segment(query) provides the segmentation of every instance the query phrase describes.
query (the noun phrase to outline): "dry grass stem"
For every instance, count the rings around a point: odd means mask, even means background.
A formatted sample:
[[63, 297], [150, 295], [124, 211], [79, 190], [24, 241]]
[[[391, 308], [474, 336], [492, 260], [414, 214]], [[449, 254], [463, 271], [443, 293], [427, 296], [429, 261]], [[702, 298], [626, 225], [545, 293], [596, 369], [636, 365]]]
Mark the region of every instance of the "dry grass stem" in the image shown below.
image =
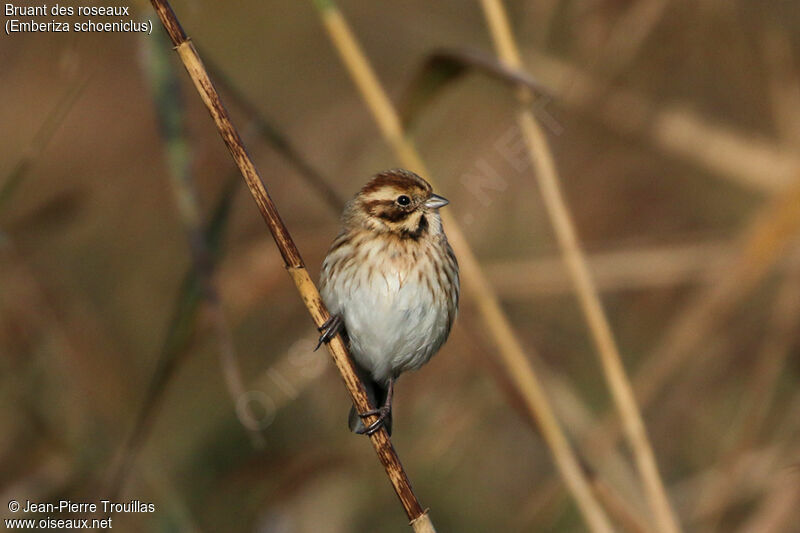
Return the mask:
[[677, 318], [655, 350], [649, 355], [634, 379], [637, 396], [641, 405], [649, 405], [668, 379], [705, 339], [709, 333], [754, 286], [759, 283], [783, 255], [800, 230], [800, 179], [795, 185], [769, 202], [761, 209], [742, 233], [737, 247], [740, 251], [726, 272], [714, 286], [704, 291], [677, 313]]
[[640, 488], [637, 475], [626, 454], [615, 448], [602, 455], [589, 443], [579, 437], [588, 433], [596, 424], [595, 414], [575, 395], [569, 382], [561, 375], [539, 363], [536, 370], [544, 377], [549, 395], [553, 398], [558, 416], [578, 439], [583, 460], [593, 468], [596, 477], [608, 485], [613, 484], [616, 490], [625, 495], [628, 505], [646, 514], [647, 505]]
[[785, 443], [781, 443], [758, 449], [751, 450], [739, 455], [735, 461], [721, 470], [715, 465], [676, 482], [673, 487], [678, 507], [684, 511], [688, 522], [693, 530], [704, 529], [699, 526], [718, 509], [709, 508], [702, 509], [703, 514], [690, 516], [703, 489], [720, 479], [725, 478], [732, 480], [734, 490], [729, 493], [726, 505], [741, 503], [754, 496], [768, 491], [775, 475], [781, 468], [779, 460], [789, 448]]
[[[723, 270], [733, 254], [730, 243], [713, 241], [701, 243], [647, 246], [624, 248], [611, 247], [587, 254], [586, 258], [598, 290], [611, 292], [630, 290], [641, 290], [684, 285], [705, 285], [713, 282]], [[497, 261], [486, 264], [484, 269], [492, 285], [502, 298], [514, 300], [525, 299], [544, 294], [558, 294], [574, 291], [573, 285], [563, 268], [563, 259], [559, 256], [537, 258], [525, 258]]]
[[[735, 484], [742, 500], [750, 498], [755, 494], [761, 497], [755, 510], [737, 531], [743, 533], [778, 533], [787, 530], [787, 525], [796, 524], [799, 509], [797, 504], [800, 500], [800, 475], [798, 475], [798, 463], [797, 431], [800, 426], [800, 419], [797, 415], [800, 410], [800, 393], [796, 393], [786, 402], [783, 415], [777, 422], [775, 440], [779, 444], [774, 444], [763, 450], [742, 454], [743, 458], [754, 454], [759, 460], [742, 468], [738, 464], [734, 466], [744, 479]], [[705, 530], [714, 531], [715, 524]], [[729, 504], [729, 499], [720, 503]], [[719, 475], [728, 475], [726, 471]]]
[[[169, 43], [166, 35], [160, 33], [145, 42], [147, 46], [146, 67], [153, 93], [159, 126], [164, 143], [164, 150], [167, 161], [169, 181], [181, 223], [188, 242], [191, 260], [197, 277], [205, 309], [215, 333], [222, 372], [227, 390], [234, 406], [238, 405], [245, 391], [232, 334], [225, 315], [217, 287], [215, 267], [210, 244], [205, 231], [199, 196], [192, 171], [191, 152], [184, 125], [184, 110], [180, 94], [180, 85], [170, 63], [167, 53]], [[255, 428], [253, 413], [237, 411], [241, 422], [250, 432], [251, 439], [256, 447], [262, 447], [265, 440]]]
[[[286, 266], [315, 324], [319, 327], [328, 319], [329, 315], [293, 241], [239, 137], [194, 47], [185, 34], [168, 2], [164, 0], [152, 0], [153, 5], [193, 82], [242, 174], [259, 209], [273, 236]], [[427, 513], [414, 495], [410, 482], [395, 452], [385, 429], [381, 429], [369, 437], [372, 443], [415, 531], [434, 531]], [[363, 387], [357, 376], [346, 347], [339, 336], [326, 345], [343, 378], [356, 408], [362, 413], [371, 409]], [[375, 421], [374, 415], [367, 422]]]
[[[211, 3], [134, 0], [127, 15], [146, 33], [114, 41], [78, 13], [55, 18], [82, 34], [66, 40], [49, 32], [11, 39], [0, 48], [4, 71], [2, 124], [7, 125], [0, 176], [0, 473], [6, 501], [151, 501], [155, 513], [117, 513], [113, 526], [123, 531], [316, 531], [330, 533], [414, 530], [669, 533], [654, 511], [652, 486], [665, 493], [677, 527], [688, 533], [800, 533], [800, 105], [800, 55], [794, 3], [654, 0], [502, 0], [372, 3], [338, 1]], [[359, 438], [344, 429], [341, 407], [366, 408], [341, 340], [314, 352], [325, 310], [314, 285], [347, 200], [368, 174], [393, 166], [415, 170], [453, 203], [439, 213], [461, 268], [461, 312], [441, 354], [400, 386], [396, 437]], [[638, 428], [652, 447], [650, 484], [629, 441]], [[21, 511], [3, 518], [31, 522], [47, 517]], [[101, 512], [49, 518], [105, 519]], [[22, 32], [42, 27], [20, 18]], [[633, 423], [620, 415], [626, 399]]]
[[730, 474], [716, 478], [700, 492], [694, 514], [706, 516], [706, 521], [713, 524], [717, 522], [735, 486], [734, 479], [735, 471], [731, 466], [741, 454], [746, 452], [760, 437], [763, 424], [772, 405], [776, 389], [776, 383], [790, 354], [800, 320], [800, 276], [795, 272], [787, 274], [778, 290], [773, 309], [770, 326], [765, 334], [758, 356], [752, 379], [740, 402], [741, 407], [723, 440], [723, 445], [718, 462], [719, 470]]
[[539, 45], [546, 46], [554, 29], [556, 16], [562, 3], [562, 0], [540, 0], [536, 2], [524, 4], [529, 11], [525, 18], [527, 23], [531, 25], [530, 33]]
[[[167, 334], [141, 405], [128, 434], [120, 445], [112, 464], [103, 491], [115, 498], [124, 488], [142, 447], [147, 440], [163, 396], [181, 363], [194, 331], [198, 312], [202, 306], [215, 334], [221, 368], [226, 388], [234, 406], [238, 407], [245, 390], [238, 363], [232, 334], [220, 300], [216, 277], [216, 261], [219, 227], [223, 226], [229, 210], [236, 182], [229, 180], [222, 190], [219, 203], [216, 207], [207, 228], [202, 220], [200, 203], [191, 169], [191, 157], [184, 126], [185, 112], [180, 94], [180, 85], [169, 61], [167, 36], [160, 33], [143, 42], [146, 46], [144, 68], [149, 79], [168, 168], [169, 182], [182, 226], [189, 245], [191, 265], [178, 294], [174, 310], [167, 327]], [[264, 439], [257, 430], [252, 411], [236, 409], [242, 424], [249, 432], [253, 445], [258, 448], [263, 447]]]
[[[543, 130], [534, 117], [533, 112], [527, 107], [519, 111], [518, 120], [530, 157], [535, 169], [542, 196], [573, 282], [575, 289], [603, 367], [606, 379], [623, 422], [623, 426], [652, 511], [659, 529], [664, 533], [676, 533], [680, 531], [680, 527], [669, 502], [631, 385], [624, 368], [615, 339], [590, 273], [569, 211], [563, 198], [553, 157]], [[523, 65], [501, 0], [482, 0], [482, 4], [499, 57], [514, 68], [520, 69]], [[527, 88], [520, 87], [518, 91], [522, 105], [531, 104], [532, 96]]]
[[[757, 285], [784, 254], [788, 246], [800, 231], [800, 180], [795, 185], [771, 200], [757, 213], [741, 233], [736, 246], [739, 251], [725, 272], [714, 285], [702, 291], [676, 313], [676, 319], [668, 328], [654, 350], [648, 355], [634, 377], [634, 388], [640, 407], [645, 408], [653, 402], [669, 380], [709, 337], [712, 330], [728, 316], [737, 303]], [[601, 455], [612, 450], [618, 436], [614, 418], [608, 415], [584, 440]]]
[[654, 533], [655, 530], [650, 527], [646, 520], [634, 513], [625, 499], [611, 487], [598, 478], [591, 477], [592, 487], [596, 496], [603, 504], [609, 513], [622, 528], [624, 530], [630, 533]]
[[792, 440], [786, 439], [783, 443], [783, 453], [777, 453], [778, 459], [770, 470], [761, 469], [758, 473], [762, 485], [766, 485], [766, 489], [756, 509], [737, 531], [737, 533], [779, 533], [785, 531], [794, 531], [793, 526], [797, 526], [800, 507], [800, 456], [797, 445], [798, 409], [800, 409], [800, 393], [795, 393], [791, 401], [787, 402], [787, 416], [782, 420], [781, 433], [791, 434]]
[[[499, 303], [496, 295], [489, 285], [463, 233], [453, 217], [447, 211], [442, 216], [450, 241], [458, 255], [464, 287], [472, 300], [476, 302], [487, 329], [498, 346], [498, 351], [511, 377], [525, 399], [527, 409], [538, 423], [543, 436], [551, 451], [557, 466], [586, 521], [594, 532], [610, 532], [612, 529], [601, 507], [593, 495], [576, 457], [554, 414], [543, 388]], [[340, 12], [330, 0], [314, 2], [330, 37], [385, 138], [402, 164], [430, 179], [431, 175], [427, 170], [412, 143], [406, 138], [396, 111]]]
[[642, 0], [631, 4], [629, 8], [616, 23], [606, 44], [599, 49], [599, 68], [592, 69], [600, 74], [607, 80], [612, 80], [633, 63], [639, 55], [647, 40], [660, 21], [670, 0]]
[[796, 476], [792, 477], [790, 474], [778, 477], [772, 490], [764, 497], [760, 506], [750, 518], [738, 529], [736, 533], [779, 533], [791, 530], [798, 522], [798, 507], [800, 507], [800, 482]]
[[[660, 106], [638, 91], [617, 87], [610, 91], [606, 80], [560, 59], [529, 48], [526, 53], [537, 75], [536, 84], [543, 87], [542, 92], [556, 95], [559, 103], [601, 122], [612, 131], [640, 143], [645, 142], [666, 155], [686, 161], [738, 186], [764, 193], [777, 192], [790, 183], [800, 164], [798, 154], [762, 137], [745, 132], [731, 125], [718, 122], [693, 111], [690, 104], [678, 103]], [[470, 50], [448, 50], [447, 57], [464, 67], [469, 66], [485, 72], [483, 67], [468, 59], [475, 53]], [[518, 70], [507, 66], [506, 72], [496, 69], [494, 75], [508, 81], [520, 75]], [[788, 85], [782, 84], [780, 99], [784, 108], [789, 100]], [[434, 64], [440, 53], [435, 51], [423, 64], [422, 71]], [[412, 100], [409, 113], [417, 111], [420, 106]], [[788, 114], [793, 116], [797, 113], [793, 108]], [[790, 94], [792, 100], [797, 94]]]
[[527, 86], [534, 94], [549, 97], [547, 90], [527, 73], [511, 67], [501, 62], [496, 57], [477, 50], [444, 48], [428, 54], [423, 64], [418, 68], [414, 77], [406, 87], [396, 106], [404, 129], [409, 132], [416, 120], [434, 97], [446, 87], [466, 74], [477, 73], [502, 82], [512, 87]]
[[661, 152], [684, 160], [705, 169], [716, 176], [746, 188], [767, 193], [778, 192], [793, 181], [800, 166], [800, 156], [796, 152], [788, 151], [768, 140], [740, 130], [733, 126], [717, 122], [694, 112], [688, 104], [657, 105], [642, 93], [617, 87], [610, 93], [602, 81], [577, 67], [555, 57], [532, 50], [526, 50], [526, 56], [538, 80], [557, 96], [559, 103], [596, 118], [614, 132], [650, 144]]
[[[184, 279], [159, 357], [154, 375], [132, 431], [119, 457], [127, 457], [130, 464], [138, 453], [138, 449], [145, 440], [161, 397], [176, 373], [181, 353], [187, 349], [194, 330], [198, 307], [194, 292], [199, 292], [197, 272], [190, 269]], [[223, 89], [248, 116], [249, 120], [244, 137], [252, 129], [299, 172], [319, 194], [331, 208], [340, 211], [344, 201], [331, 187], [328, 180], [313, 168], [281, 130], [265, 118], [254, 104], [217, 69], [212, 66], [211, 71], [221, 78]], [[220, 289], [217, 294], [227, 294], [231, 310], [240, 315], [260, 302], [283, 277], [283, 264], [274, 255], [267, 243], [258, 243], [253, 246], [259, 250], [258, 264], [248, 261], [254, 254], [245, 254], [246, 270], [215, 275]], [[231, 203], [240, 180], [238, 170], [234, 170], [219, 195], [219, 202], [205, 232], [204, 240], [213, 241], [211, 259], [215, 264], [221, 252], [219, 244], [221, 229], [226, 225]], [[240, 390], [237, 377], [231, 365], [226, 365], [226, 382]], [[220, 309], [209, 317], [223, 331], [228, 328], [218, 322], [226, 319]], [[247, 427], [257, 426], [249, 410], [240, 412]], [[220, 352], [229, 360], [234, 351], [224, 349]], [[233, 346], [232, 338], [227, 340], [220, 337], [223, 346]], [[235, 399], [242, 394], [233, 394]], [[327, 245], [321, 241], [320, 247]]]
[[334, 188], [326, 177], [311, 165], [285, 134], [265, 116], [257, 106], [230, 79], [219, 66], [206, 60], [206, 65], [209, 72], [222, 92], [227, 94], [230, 99], [240, 110], [246, 114], [250, 122], [248, 128], [252, 128], [260, 137], [268, 142], [285, 160], [289, 162], [335, 213], [340, 213], [347, 200]]
[[[118, 450], [107, 481], [108, 488], [105, 492], [110, 495], [120, 490], [128, 471], [136, 460], [141, 448], [146, 441], [156, 419], [165, 393], [188, 352], [195, 333], [197, 318], [202, 301], [200, 273], [191, 265], [185, 274], [174, 302], [172, 311], [153, 371], [141, 403], [130, 430]], [[223, 186], [217, 203], [204, 230], [204, 239], [209, 245], [209, 259], [215, 268], [221, 251], [220, 242], [226, 225], [239, 178], [238, 173]]]

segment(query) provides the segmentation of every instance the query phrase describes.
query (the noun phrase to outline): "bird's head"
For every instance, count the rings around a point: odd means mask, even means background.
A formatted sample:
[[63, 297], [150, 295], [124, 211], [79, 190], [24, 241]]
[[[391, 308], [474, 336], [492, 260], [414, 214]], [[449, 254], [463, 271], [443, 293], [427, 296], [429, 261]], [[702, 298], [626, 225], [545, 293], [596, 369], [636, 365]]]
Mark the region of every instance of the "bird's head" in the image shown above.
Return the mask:
[[363, 187], [350, 204], [350, 222], [380, 233], [393, 233], [401, 237], [417, 239], [424, 235], [441, 231], [441, 223], [437, 209], [448, 204], [448, 200], [433, 193], [431, 185], [413, 172], [401, 169], [393, 169], [377, 174]]

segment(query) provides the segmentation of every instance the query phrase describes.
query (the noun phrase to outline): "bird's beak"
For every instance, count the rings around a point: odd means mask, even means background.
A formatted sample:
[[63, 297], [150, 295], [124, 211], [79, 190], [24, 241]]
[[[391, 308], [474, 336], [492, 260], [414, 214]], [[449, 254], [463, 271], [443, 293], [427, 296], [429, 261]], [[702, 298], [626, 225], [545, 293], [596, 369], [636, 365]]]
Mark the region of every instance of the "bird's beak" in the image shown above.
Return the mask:
[[425, 207], [431, 209], [437, 209], [446, 206], [450, 202], [445, 198], [436, 194], [433, 194], [424, 204]]

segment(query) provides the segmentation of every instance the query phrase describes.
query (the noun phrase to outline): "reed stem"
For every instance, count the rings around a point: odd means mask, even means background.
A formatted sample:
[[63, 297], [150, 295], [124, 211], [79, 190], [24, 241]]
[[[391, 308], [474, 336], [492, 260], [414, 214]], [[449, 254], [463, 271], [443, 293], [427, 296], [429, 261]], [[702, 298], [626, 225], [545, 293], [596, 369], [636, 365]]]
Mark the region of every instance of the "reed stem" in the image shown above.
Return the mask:
[[[318, 292], [305, 267], [299, 252], [276, 207], [262, 181], [223, 105], [194, 46], [187, 37], [167, 0], [150, 0], [154, 7], [178, 54], [216, 125], [218, 130], [242, 174], [251, 193], [273, 237], [289, 273], [316, 326], [320, 327], [330, 317]], [[428, 533], [434, 530], [427, 513], [416, 498], [408, 478], [384, 428], [370, 435], [370, 440], [378, 455], [412, 525], [414, 531]], [[359, 412], [372, 410], [362, 384], [357, 376], [347, 349], [339, 335], [326, 345]], [[365, 420], [366, 425], [375, 421], [374, 416]]]
[[[498, 348], [498, 353], [509, 375], [525, 400], [526, 408], [537, 423], [544, 439], [550, 449], [556, 465], [591, 530], [596, 533], [613, 531], [609, 521], [591, 489], [573, 449], [559, 424], [541, 383], [511, 325], [456, 220], [448, 212], [443, 212], [442, 217], [450, 241], [458, 256], [465, 291], [476, 304], [486, 326]], [[403, 165], [434, 182], [412, 142], [405, 135], [398, 114], [343, 16], [332, 0], [315, 0], [314, 4], [334, 46], [340, 56], [385, 139]]]
[[[566, 265], [572, 279], [578, 299], [604, 370], [605, 377], [622, 420], [625, 433], [652, 511], [662, 533], [678, 533], [680, 528], [667, 496], [641, 414], [635, 399], [632, 386], [625, 370], [615, 338], [587, 264], [571, 215], [564, 199], [553, 156], [545, 134], [529, 107], [533, 96], [528, 87], [519, 85], [517, 93], [522, 106], [517, 117], [528, 151], [529, 157], [536, 170], [537, 180]], [[501, 0], [480, 0], [499, 58], [513, 68], [522, 70], [523, 64]]]

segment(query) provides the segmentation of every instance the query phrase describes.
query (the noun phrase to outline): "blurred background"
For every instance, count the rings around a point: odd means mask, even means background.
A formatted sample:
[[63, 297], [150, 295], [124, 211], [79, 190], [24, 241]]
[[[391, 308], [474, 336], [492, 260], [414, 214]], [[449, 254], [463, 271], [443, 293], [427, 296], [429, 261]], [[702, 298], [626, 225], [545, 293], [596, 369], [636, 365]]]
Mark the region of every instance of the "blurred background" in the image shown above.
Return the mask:
[[[156, 512], [114, 514], [116, 531], [408, 532], [406, 518], [368, 441], [347, 431], [348, 395], [326, 351], [311, 352], [316, 333], [261, 219], [212, 123], [148, 3], [132, 4], [133, 18], [153, 21], [154, 33], [16, 34], [0, 38], [0, 102], [0, 472], [1, 518], [20, 517], [7, 511], [5, 501], [152, 501]], [[800, 4], [781, 0], [513, 0], [506, 3], [528, 73], [542, 89], [533, 106], [549, 137], [565, 194], [640, 404], [669, 495], [685, 531], [768, 533], [800, 532], [800, 246]], [[620, 531], [655, 531], [625, 443], [619, 438], [613, 404], [516, 126], [517, 103], [509, 79], [481, 65], [495, 56], [479, 2], [461, 0], [374, 2], [341, 1], [339, 6], [403, 117], [414, 140], [488, 277], [577, 452], [592, 473], [594, 491]], [[341, 205], [375, 172], [398, 165], [332, 46], [311, 1], [175, 1], [172, 6], [204, 59], [314, 279], [337, 228]], [[521, 401], [470, 298], [465, 296], [451, 339], [424, 370], [403, 376], [395, 392], [393, 441], [419, 497], [440, 531], [587, 531], [535, 425]]]

